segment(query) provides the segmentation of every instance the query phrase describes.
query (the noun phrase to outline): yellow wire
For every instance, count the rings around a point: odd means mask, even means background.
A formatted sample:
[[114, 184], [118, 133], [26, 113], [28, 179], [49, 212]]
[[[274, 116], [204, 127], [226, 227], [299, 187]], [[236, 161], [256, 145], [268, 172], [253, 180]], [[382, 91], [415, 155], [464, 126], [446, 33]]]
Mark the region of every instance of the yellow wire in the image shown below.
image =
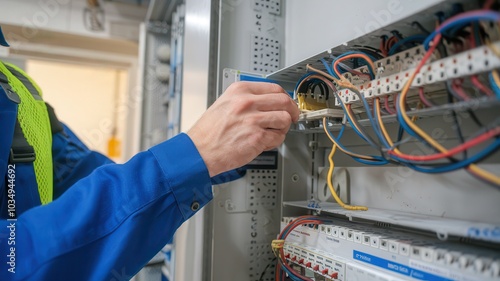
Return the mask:
[[500, 57], [500, 50], [488, 39], [485, 40], [487, 46], [490, 48], [497, 57]]
[[[325, 129], [325, 133], [326, 133], [328, 137], [332, 140], [333, 146], [328, 158], [329, 162], [329, 168], [327, 176], [327, 184], [332, 195], [337, 203], [343, 208], [347, 210], [360, 210], [364, 211], [368, 210], [368, 208], [364, 206], [356, 206], [345, 204], [336, 192], [333, 186], [332, 178], [335, 166], [334, 164], [333, 157], [335, 153], [338, 146], [337, 145], [330, 137], [326, 130], [328, 129]], [[324, 128], [326, 128], [325, 123], [326, 125], [326, 118], [323, 119], [324, 127]]]
[[[401, 109], [401, 115], [405, 121], [409, 126], [413, 130], [419, 135], [427, 142], [440, 152], [445, 153], [449, 151], [426, 133], [417, 125], [413, 122], [406, 112], [405, 102], [409, 89], [415, 78], [418, 72], [413, 72], [409, 79], [403, 88], [401, 93], [401, 97], [399, 100], [399, 105]], [[468, 166], [470, 170], [477, 174], [481, 177], [497, 185], [500, 185], [500, 177], [480, 168], [476, 164], [472, 164]], [[439, 40], [435, 43], [438, 44]], [[399, 154], [396, 150], [394, 151]]]
[[359, 91], [354, 85], [347, 80], [341, 76], [344, 80], [340, 80], [336, 78], [325, 72], [315, 68], [308, 64], [306, 67], [307, 69], [322, 75], [335, 82], [338, 86]]
[[[415, 114], [412, 118], [413, 123], [414, 122], [418, 120], [418, 116], [416, 115]], [[417, 107], [417, 109], [421, 109], [422, 107], [422, 102], [418, 102]]]
[[352, 157], [359, 158], [367, 160], [376, 160], [376, 159], [370, 156], [362, 155], [356, 153], [352, 153], [343, 149], [332, 137], [328, 134], [326, 121], [326, 117], [324, 117], [323, 120], [323, 127], [326, 134], [332, 143], [333, 143], [343, 152], [348, 155]]
[[499, 73], [495, 70], [494, 71], [493, 69], [492, 74], [493, 79], [497, 85], [497, 87], [500, 87], [500, 77]]
[[[385, 125], [382, 121], [381, 115], [380, 112], [380, 102], [379, 98], [376, 98], [375, 102], [376, 108], [376, 118], [378, 123], [380, 127], [384, 137], [389, 145], [389, 146], [393, 147], [395, 145], [394, 144], [387, 131]], [[396, 153], [401, 154], [401, 153], [396, 146], [393, 149]]]

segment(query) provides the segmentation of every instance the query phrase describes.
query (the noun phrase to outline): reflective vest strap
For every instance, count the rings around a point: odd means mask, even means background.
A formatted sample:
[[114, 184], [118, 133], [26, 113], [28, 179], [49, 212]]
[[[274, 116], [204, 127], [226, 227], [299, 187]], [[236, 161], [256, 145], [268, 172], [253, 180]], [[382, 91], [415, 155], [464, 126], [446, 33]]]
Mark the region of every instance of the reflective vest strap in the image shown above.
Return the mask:
[[[52, 139], [52, 135], [46, 106], [43, 100], [39, 99], [41, 93], [38, 86], [23, 71], [18, 68], [14, 67], [7, 68], [6, 64], [0, 61], [0, 71], [8, 78], [8, 83], [13, 91], [18, 95], [21, 101], [18, 106], [17, 115], [17, 119], [27, 142], [32, 146], [36, 155], [36, 159], [28, 163], [19, 163], [25, 166], [29, 165], [33, 165], [34, 177], [29, 177], [34, 180], [30, 185], [37, 186], [41, 204], [46, 204], [52, 201], [53, 187]], [[31, 160], [35, 157], [27, 149], [23, 141], [18, 146], [14, 145], [13, 150], [14, 154], [11, 158], [15, 161], [26, 161]], [[20, 136], [15, 139], [21, 139], [21, 134], [17, 134]], [[13, 130], [15, 123], [11, 123]], [[29, 91], [35, 88], [35, 92]], [[12, 134], [9, 138], [15, 138]], [[25, 79], [21, 76], [26, 76]]]
[[42, 98], [39, 90], [37, 86], [23, 73], [17, 68], [16, 68], [9, 64], [5, 63], [4, 62], [5, 67], [25, 86], [27, 90], [31, 93], [35, 100], [42, 100]]
[[[36, 100], [42, 100], [42, 96], [41, 91], [36, 83], [27, 76], [27, 74], [17, 67], [13, 65], [8, 63], [4, 63], [5, 67], [21, 82], [32, 95]], [[46, 104], [49, 118], [52, 132], [53, 134], [58, 133], [63, 131], [63, 127], [55, 114], [54, 110], [47, 102]]]
[[48, 114], [51, 128], [52, 134], [63, 132], [64, 130], [63, 126], [57, 117], [53, 108], [50, 104], [46, 102], [45, 104], [46, 104]]
[[[16, 121], [14, 129], [13, 138], [10, 151], [9, 159], [9, 163], [13, 164], [20, 163], [32, 162], [36, 159], [34, 149], [28, 142], [23, 132], [18, 119], [16, 117]], [[3, 73], [0, 72], [0, 84], [5, 90], [8, 97], [15, 102], [13, 99], [17, 99], [17, 104], [20, 102], [19, 97], [12, 90], [8, 82], [7, 76]]]
[[23, 132], [18, 119], [17, 118], [14, 130], [13, 139], [11, 147], [9, 159], [9, 163], [13, 164], [18, 163], [23, 163], [32, 162], [36, 160], [36, 155], [34, 149], [28, 142]]

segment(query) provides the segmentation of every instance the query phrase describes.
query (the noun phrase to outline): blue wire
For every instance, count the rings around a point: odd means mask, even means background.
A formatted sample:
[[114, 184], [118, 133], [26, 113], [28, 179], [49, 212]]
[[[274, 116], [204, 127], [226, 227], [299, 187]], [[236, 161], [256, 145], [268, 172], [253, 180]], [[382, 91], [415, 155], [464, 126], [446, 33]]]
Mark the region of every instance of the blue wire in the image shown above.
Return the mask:
[[413, 35], [415, 36], [410, 36], [403, 39], [402, 39], [392, 46], [388, 53], [389, 55], [393, 55], [395, 52], [399, 50], [399, 48], [411, 42], [423, 42], [426, 38], [428, 36], [424, 35]]
[[432, 41], [437, 34], [443, 33], [452, 28], [461, 25], [472, 22], [484, 20], [496, 22], [500, 21], [500, 13], [495, 12], [491, 11], [485, 11], [478, 15], [470, 15], [457, 19], [442, 26], [434, 31], [425, 39], [424, 44], [426, 50], [428, 50], [430, 42]]
[[359, 94], [358, 96], [359, 96], [363, 103], [367, 114], [374, 131], [379, 139], [385, 146], [386, 148], [390, 148], [390, 146], [387, 141], [383, 136], [381, 132], [381, 128], [379, 126], [377, 122], [375, 122], [374, 118], [372, 115], [370, 107], [368, 103], [363, 94]]
[[342, 137], [345, 130], [345, 126], [346, 128], [345, 124], [343, 124], [340, 131], [339, 132], [338, 136], [337, 137], [337, 138], [339, 141]]
[[325, 59], [321, 58], [320, 60], [323, 64], [327, 71], [330, 75], [336, 77], [338, 79], [340, 78], [334, 73], [332, 69], [329, 65], [327, 61]]
[[[367, 55], [372, 61], [376, 61], [376, 58], [375, 58], [369, 54], [359, 51], [349, 51], [347, 52], [342, 54], [336, 57], [335, 58], [332, 62], [332, 69], [335, 62], [336, 61], [339, 59], [348, 55], [354, 54], [358, 54]], [[374, 78], [374, 73], [375, 75], [374, 69], [371, 68], [370, 64], [367, 63], [367, 66], [370, 72], [370, 75], [373, 80]], [[340, 72], [341, 72], [341, 69], [336, 69]]]
[[[322, 221], [317, 218], [318, 217], [311, 216], [307, 216], [309, 217], [303, 217], [296, 221], [296, 223], [305, 220], [309, 220]], [[282, 239], [287, 236], [289, 231], [291, 230], [291, 226], [289, 224], [283, 231], [283, 235], [278, 238]]]
[[281, 266], [284, 272], [285, 271], [288, 275], [289, 278], [294, 281], [299, 281], [303, 280], [297, 277], [293, 274], [283, 265]]
[[[312, 72], [308, 72], [299, 79], [295, 86], [295, 88], [298, 92], [298, 87], [301, 82], [308, 77], [316, 73]], [[295, 96], [294, 98], [296, 98]]]
[[[344, 150], [350, 153], [352, 152], [350, 151], [343, 146], [340, 142], [339, 139], [334, 136], [333, 135], [327, 127], [327, 130], [326, 130], [328, 134], [342, 150]], [[386, 159], [382, 158], [381, 156], [370, 155], [368, 156], [374, 158], [374, 161], [383, 162], [386, 164], [388, 163]], [[356, 158], [357, 157], [352, 157], [357, 161], [356, 159], [365, 161], [370, 162], [372, 161]], [[362, 161], [361, 163], [363, 163]]]
[[[500, 146], [500, 139], [496, 139], [495, 142], [490, 145], [480, 152], [464, 160], [446, 165], [437, 167], [427, 168], [420, 167], [420, 166], [410, 165], [408, 166], [419, 172], [434, 174], [441, 173], [449, 172], [464, 168], [479, 161], [485, 157], [495, 152]], [[397, 156], [393, 158], [398, 159]]]
[[473, 32], [476, 46], [480, 46], [481, 44], [481, 40], [479, 36], [480, 31], [479, 26], [480, 25], [476, 22], [474, 23], [473, 24]]
[[[453, 163], [437, 167], [428, 168], [424, 168], [416, 165], [415, 166], [416, 162], [400, 158], [395, 155], [390, 155], [392, 159], [404, 164], [409, 167], [417, 171], [425, 173], [441, 173], [453, 171], [466, 167], [480, 160], [496, 150], [500, 147], [500, 139], [497, 139], [494, 143], [486, 148], [482, 151], [478, 153], [473, 156], [458, 162]], [[399, 122], [402, 127], [411, 135], [415, 134], [417, 137], [419, 139], [425, 143], [427, 143], [410, 128], [399, 113], [400, 112], [399, 105], [399, 99], [396, 105], [398, 108], [397, 112]]]
[[[361, 138], [368, 143], [373, 147], [377, 149], [379, 149], [379, 148], [376, 144], [369, 140], [369, 138], [365, 137], [355, 126], [351, 126], [355, 133]], [[347, 109], [346, 109], [344, 104], [341, 100], [337, 93], [335, 91], [333, 92], [335, 96], [340, 102], [340, 103], [345, 115], [350, 123], [353, 124], [353, 122], [352, 120], [347, 113]]]
[[389, 161], [380, 157], [380, 160], [374, 161], [367, 160], [355, 157], [351, 157], [354, 158], [352, 159], [360, 163], [365, 165], [380, 166], [384, 165], [389, 164]]
[[500, 85], [497, 85], [493, 77], [493, 73], [491, 72], [488, 77], [489, 77], [489, 81], [492, 88], [498, 100], [499, 99], [500, 101]]
[[[385, 165], [389, 163], [387, 160], [383, 159], [385, 161], [379, 161], [381, 160], [375, 161], [371, 161], [355, 157], [352, 157], [354, 160], [360, 163], [367, 165]], [[340, 139], [341, 139], [345, 130], [345, 124], [343, 124], [339, 133], [336, 140], [337, 140], [337, 143], [340, 143]]]
[[403, 129], [411, 136], [412, 136], [425, 143], [426, 143], [424, 139], [419, 136], [416, 132], [411, 129], [402, 116], [401, 113], [402, 110], [399, 105], [400, 95], [397, 95], [396, 102], [396, 114], [398, 121]]

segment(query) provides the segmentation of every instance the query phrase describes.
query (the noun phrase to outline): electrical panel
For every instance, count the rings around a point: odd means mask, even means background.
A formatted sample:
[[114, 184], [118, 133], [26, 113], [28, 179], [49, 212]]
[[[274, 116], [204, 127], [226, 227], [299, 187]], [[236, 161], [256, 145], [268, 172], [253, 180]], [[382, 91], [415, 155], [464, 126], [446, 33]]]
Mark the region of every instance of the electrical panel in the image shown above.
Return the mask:
[[[251, 44], [260, 48], [253, 50], [249, 68], [244, 70], [222, 69], [222, 91], [235, 81], [266, 81], [280, 84], [293, 98], [302, 112], [297, 124], [293, 124], [284, 143], [278, 150], [277, 166], [269, 170], [248, 170], [244, 179], [217, 187], [211, 215], [213, 238], [210, 280], [384, 280], [388, 281], [405, 280], [500, 280], [500, 153], [500, 118], [500, 3], [496, 1], [460, 1], [442, 0], [431, 4], [409, 16], [269, 74], [262, 75], [280, 66], [272, 58], [281, 51], [282, 38], [253, 35]], [[286, 1], [254, 1], [254, 12], [284, 16]], [[235, 221], [246, 221], [249, 227], [245, 229], [233, 229]], [[235, 266], [226, 267], [232, 260]]]

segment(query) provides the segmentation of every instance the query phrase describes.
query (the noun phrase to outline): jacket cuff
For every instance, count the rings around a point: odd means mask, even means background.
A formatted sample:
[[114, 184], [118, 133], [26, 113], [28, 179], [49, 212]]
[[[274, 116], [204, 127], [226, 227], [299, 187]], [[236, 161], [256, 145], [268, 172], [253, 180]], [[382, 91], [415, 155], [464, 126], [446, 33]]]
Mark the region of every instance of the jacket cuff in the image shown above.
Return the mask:
[[165, 177], [171, 188], [178, 206], [185, 220], [186, 220], [196, 213], [199, 209], [207, 204], [213, 198], [212, 191], [211, 180], [206, 166], [196, 147], [188, 135], [182, 133], [148, 150], [154, 155], [160, 166]]

